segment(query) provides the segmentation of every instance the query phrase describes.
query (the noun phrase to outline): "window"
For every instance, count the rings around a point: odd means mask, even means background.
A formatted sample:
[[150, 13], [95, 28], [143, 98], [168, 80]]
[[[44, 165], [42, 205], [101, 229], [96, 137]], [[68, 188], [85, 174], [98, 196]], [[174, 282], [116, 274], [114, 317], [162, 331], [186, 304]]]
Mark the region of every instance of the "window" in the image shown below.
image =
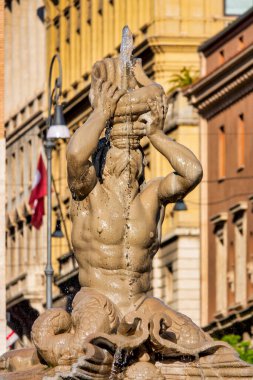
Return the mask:
[[92, 5], [91, 0], [87, 0], [87, 15], [86, 22], [89, 24], [91, 24], [92, 18]]
[[55, 49], [58, 53], [60, 50], [60, 18], [58, 15], [57, 18], [56, 16], [54, 20], [55, 34]]
[[20, 170], [19, 171], [20, 179], [19, 188], [21, 194], [24, 190], [24, 151], [23, 147], [20, 147], [19, 154], [19, 159], [18, 163], [19, 167]]
[[223, 64], [225, 60], [225, 57], [224, 50], [221, 50], [219, 53], [219, 64]]
[[66, 20], [65, 37], [65, 41], [68, 43], [70, 43], [70, 12], [69, 8], [66, 8], [64, 12], [64, 15]]
[[80, 34], [81, 24], [81, 15], [80, 4], [80, 0], [76, 0], [74, 4], [76, 9], [76, 31], [79, 35]]
[[214, 226], [213, 232], [215, 236], [215, 249], [216, 265], [215, 269], [216, 279], [216, 285], [215, 289], [216, 299], [216, 314], [225, 314], [227, 309], [227, 220], [228, 218], [227, 213], [221, 213], [211, 218], [211, 222]]
[[33, 163], [32, 156], [32, 142], [33, 141], [29, 140], [27, 146], [27, 158], [28, 162], [26, 163], [28, 172], [28, 181], [29, 191], [30, 189], [32, 184], [33, 176], [34, 173], [33, 172], [32, 161]]
[[103, 0], [98, 0], [98, 12], [101, 16], [103, 13]]
[[247, 298], [247, 248], [247, 222], [246, 218], [247, 214], [247, 202], [241, 202], [230, 208], [230, 212], [232, 213], [233, 219], [235, 238], [235, 303], [245, 305]]
[[244, 37], [242, 36], [240, 36], [238, 40], [238, 49], [239, 51], [243, 49], [245, 46], [244, 41]]
[[219, 179], [223, 179], [225, 177], [226, 171], [226, 145], [225, 134], [225, 130], [224, 126], [221, 126], [219, 129], [218, 143], [218, 147], [219, 153], [218, 151], [218, 156], [219, 174], [218, 172]]
[[238, 166], [238, 170], [244, 169], [243, 168], [245, 164], [245, 129], [244, 116], [245, 115], [241, 114], [238, 119], [237, 142], [237, 154]]
[[15, 153], [12, 153], [11, 166], [11, 181], [9, 183], [12, 188], [12, 198], [15, 198], [16, 194], [16, 178], [17, 174], [16, 167], [16, 157]]
[[41, 22], [44, 23], [45, 21], [45, 6], [41, 6], [37, 8], [37, 15]]
[[245, 12], [252, 6], [253, 6], [253, 0], [224, 0], [224, 14], [227, 15], [240, 15]]

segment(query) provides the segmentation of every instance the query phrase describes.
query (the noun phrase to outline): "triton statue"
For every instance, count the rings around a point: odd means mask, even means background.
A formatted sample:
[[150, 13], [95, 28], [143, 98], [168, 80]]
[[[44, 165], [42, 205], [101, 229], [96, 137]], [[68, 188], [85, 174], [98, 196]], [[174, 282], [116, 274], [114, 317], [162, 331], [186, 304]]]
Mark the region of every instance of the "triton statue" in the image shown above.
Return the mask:
[[[234, 351], [223, 342], [215, 342], [187, 317], [174, 311], [158, 299], [149, 295], [152, 260], [159, 248], [164, 210], [167, 204], [182, 198], [197, 186], [202, 177], [202, 168], [197, 158], [187, 148], [167, 137], [163, 131], [167, 107], [167, 101], [162, 87], [149, 79], [144, 73], [140, 60], [132, 58], [132, 34], [127, 27], [124, 27], [120, 58], [106, 58], [93, 66], [90, 99], [93, 111], [85, 124], [76, 131], [69, 143], [67, 153], [68, 182], [72, 197], [71, 215], [73, 224], [72, 242], [76, 259], [79, 265], [79, 280], [81, 289], [74, 298], [72, 315], [61, 309], [49, 309], [34, 322], [32, 337], [37, 351], [33, 365], [38, 368], [38, 379], [124, 379], [129, 380], [211, 378], [249, 379], [253, 378], [253, 368], [239, 360]], [[144, 156], [140, 143], [144, 135], [161, 155], [165, 157], [174, 170], [166, 176], [154, 179], [146, 183], [144, 173]], [[3, 361], [7, 371], [7, 356]], [[10, 378], [7, 372], [2, 378]]]

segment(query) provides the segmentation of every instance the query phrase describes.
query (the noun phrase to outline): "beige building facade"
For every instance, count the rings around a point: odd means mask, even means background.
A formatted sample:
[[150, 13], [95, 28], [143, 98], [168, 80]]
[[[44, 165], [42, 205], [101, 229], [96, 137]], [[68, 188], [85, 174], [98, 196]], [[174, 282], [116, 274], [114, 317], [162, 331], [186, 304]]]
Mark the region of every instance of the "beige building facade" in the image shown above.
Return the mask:
[[5, 84], [4, 88], [5, 94], [4, 117], [6, 140], [6, 208], [6, 294], [7, 320], [8, 324], [19, 336], [23, 340], [23, 344], [29, 344], [31, 324], [43, 307], [45, 289], [44, 284], [44, 272], [46, 252], [45, 239], [45, 225], [37, 232], [31, 225], [31, 210], [28, 203], [39, 155], [42, 148], [41, 128], [44, 124], [45, 96], [45, 46], [44, 5], [42, 0], [7, 0], [5, 4], [4, 14], [5, 18]]

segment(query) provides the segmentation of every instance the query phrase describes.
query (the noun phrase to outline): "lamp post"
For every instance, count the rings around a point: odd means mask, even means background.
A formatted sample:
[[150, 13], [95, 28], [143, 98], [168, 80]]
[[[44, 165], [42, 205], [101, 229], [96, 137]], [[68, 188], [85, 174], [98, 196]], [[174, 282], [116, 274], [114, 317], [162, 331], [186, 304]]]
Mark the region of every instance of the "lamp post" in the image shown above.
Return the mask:
[[[52, 307], [52, 284], [54, 271], [52, 265], [52, 235], [51, 237], [52, 229], [52, 198], [51, 194], [52, 186], [52, 151], [55, 146], [55, 141], [58, 139], [66, 139], [70, 137], [70, 134], [64, 119], [62, 106], [60, 103], [60, 99], [62, 91], [62, 68], [60, 56], [57, 54], [52, 57], [49, 73], [48, 92], [48, 108], [47, 131], [45, 146], [47, 161], [47, 262], [45, 270], [46, 280], [46, 308], [48, 309]], [[55, 85], [52, 92], [51, 89], [52, 72], [54, 64], [56, 61], [58, 62], [59, 74], [55, 81]], [[54, 117], [51, 116], [52, 106], [54, 106]]]

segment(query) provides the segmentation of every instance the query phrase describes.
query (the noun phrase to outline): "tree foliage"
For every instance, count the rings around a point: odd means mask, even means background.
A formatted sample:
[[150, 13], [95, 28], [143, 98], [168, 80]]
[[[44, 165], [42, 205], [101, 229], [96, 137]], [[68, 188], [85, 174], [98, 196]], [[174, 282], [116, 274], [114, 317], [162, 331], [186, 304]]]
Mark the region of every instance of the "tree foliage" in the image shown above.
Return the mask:
[[222, 339], [222, 341], [229, 343], [238, 353], [240, 357], [242, 360], [247, 362], [253, 364], [253, 351], [251, 342], [242, 340], [241, 336], [232, 334], [228, 334], [230, 335], [225, 335]]
[[178, 74], [173, 74], [169, 82], [172, 86], [169, 88], [169, 92], [172, 92], [178, 88], [180, 88], [180, 89], [192, 84], [193, 83], [199, 78], [199, 73], [195, 71], [196, 72], [192, 72], [191, 69], [184, 66], [180, 71]]

